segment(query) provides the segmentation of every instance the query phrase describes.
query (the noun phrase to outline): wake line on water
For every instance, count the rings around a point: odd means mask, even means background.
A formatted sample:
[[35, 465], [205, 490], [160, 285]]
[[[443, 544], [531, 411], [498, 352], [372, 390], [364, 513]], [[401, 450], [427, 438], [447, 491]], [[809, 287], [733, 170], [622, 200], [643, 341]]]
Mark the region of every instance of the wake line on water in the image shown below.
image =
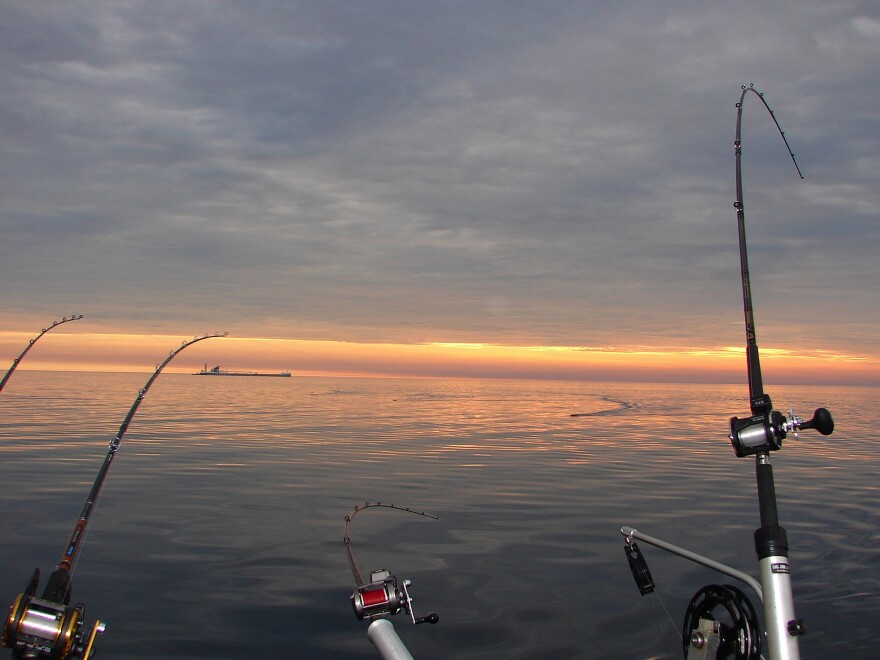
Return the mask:
[[608, 396], [599, 398], [603, 401], [615, 404], [616, 407], [602, 410], [582, 413], [570, 413], [571, 417], [605, 416], [621, 414], [637, 408], [637, 404], [627, 401], [614, 399]]

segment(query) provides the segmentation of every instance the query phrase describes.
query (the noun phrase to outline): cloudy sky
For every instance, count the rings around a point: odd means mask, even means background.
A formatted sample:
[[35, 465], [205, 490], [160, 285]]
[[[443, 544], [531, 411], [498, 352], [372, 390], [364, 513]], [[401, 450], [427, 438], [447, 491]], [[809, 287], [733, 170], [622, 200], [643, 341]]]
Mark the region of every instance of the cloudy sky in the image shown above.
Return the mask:
[[226, 329], [232, 336], [397, 345], [429, 342], [588, 348], [594, 350], [711, 350], [744, 344], [736, 223], [733, 143], [741, 85], [755, 83], [777, 115], [806, 178], [801, 181], [769, 115], [755, 95], [747, 94], [742, 131], [746, 221], [758, 337], [762, 349], [855, 360], [877, 378], [880, 313], [880, 11], [874, 1], [796, 0], [727, 3], [634, 1], [585, 2], [247, 1], [13, 2], [0, 4], [0, 271], [3, 331], [28, 334], [67, 313], [85, 314], [79, 332], [183, 336]]

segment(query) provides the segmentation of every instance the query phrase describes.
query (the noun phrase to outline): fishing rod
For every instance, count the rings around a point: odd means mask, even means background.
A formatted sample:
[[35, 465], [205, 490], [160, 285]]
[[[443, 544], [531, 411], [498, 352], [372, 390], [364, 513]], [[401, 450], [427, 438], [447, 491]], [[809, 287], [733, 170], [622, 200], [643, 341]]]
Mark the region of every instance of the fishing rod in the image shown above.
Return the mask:
[[[801, 430], [815, 429], [822, 435], [832, 434], [834, 427], [832, 416], [825, 407], [816, 409], [812, 418], [806, 421], [789, 410], [789, 416], [773, 409], [770, 396], [764, 392], [756, 334], [748, 263], [742, 178], [742, 117], [745, 98], [750, 92], [756, 96], [770, 114], [800, 177], [804, 178], [783, 130], [763, 94], [751, 85], [743, 86], [738, 104], [735, 141], [736, 208], [746, 336], [747, 372], [751, 415], [743, 418], [731, 417], [729, 425], [729, 439], [737, 457], [755, 456], [760, 525], [753, 535], [759, 568], [760, 589], [752, 578], [720, 563], [628, 527], [622, 527], [628, 561], [640, 592], [644, 595], [654, 591], [654, 583], [646, 562], [635, 542], [636, 538], [687, 559], [700, 563], [741, 581], [753, 588], [763, 604], [765, 632], [770, 660], [799, 660], [799, 637], [805, 633], [804, 621], [795, 616], [786, 530], [779, 525], [775, 487], [769, 453], [781, 449], [783, 441], [791, 432], [796, 440]], [[707, 585], [698, 591], [691, 600], [686, 613], [682, 636], [685, 657], [690, 660], [700, 658], [735, 658], [739, 660], [752, 660], [761, 657], [761, 635], [754, 609], [743, 592], [732, 585]]]
[[38, 340], [46, 333], [64, 323], [83, 319], [83, 314], [64, 317], [59, 321], [53, 321], [52, 325], [42, 329], [38, 335], [29, 341], [29, 343], [18, 357], [14, 361], [4, 377], [0, 383], [0, 391], [1, 391], [23, 358]]
[[12, 649], [13, 658], [32, 658], [47, 657], [62, 660], [74, 658], [89, 659], [97, 635], [104, 632], [105, 623], [97, 620], [88, 632], [83, 630], [84, 616], [84, 604], [80, 603], [71, 606], [71, 581], [91, 517], [95, 510], [101, 490], [124, 435], [150, 388], [164, 368], [184, 349], [202, 340], [224, 336], [228, 333], [207, 334], [185, 341], [160, 364], [137, 395], [116, 435], [111, 441], [107, 453], [60, 560], [47, 582], [41, 598], [35, 596], [41, 572], [36, 568], [25, 589], [13, 603], [3, 631], [2, 644]]
[[386, 618], [405, 609], [413, 624], [429, 623], [435, 624], [439, 621], [439, 617], [434, 611], [423, 617], [415, 617], [409, 590], [412, 584], [408, 578], [398, 583], [398, 578], [385, 569], [372, 570], [369, 583], [364, 580], [355, 560], [349, 533], [349, 527], [354, 517], [360, 512], [370, 508], [381, 507], [418, 515], [436, 520], [437, 517], [426, 513], [389, 504], [367, 502], [362, 506], [356, 506], [351, 514], [345, 516], [344, 537], [343, 541], [356, 586], [351, 595], [351, 602], [357, 619], [371, 621], [367, 634], [369, 640], [375, 645], [382, 660], [412, 660], [412, 656], [397, 634], [392, 623]]
[[749, 86], [742, 86], [742, 93], [737, 104], [737, 117], [734, 147], [735, 151], [736, 200], [734, 206], [736, 210], [738, 230], [746, 336], [748, 381], [752, 413], [767, 412], [772, 408], [769, 398], [763, 391], [759, 352], [756, 335], [752, 301], [746, 242], [741, 159], [742, 154], [741, 131], [744, 100], [747, 93], [751, 92], [758, 97], [771, 116], [784, 142], [793, 163], [801, 179], [804, 179], [793, 153], [773, 111], [764, 98], [763, 93], [756, 90], [751, 83]]
[[766, 595], [764, 606], [768, 643], [771, 659], [796, 660], [799, 656], [798, 637], [805, 632], [803, 621], [795, 617], [788, 553], [788, 544], [786, 530], [779, 525], [775, 488], [769, 452], [779, 450], [787, 433], [793, 432], [796, 439], [800, 430], [813, 429], [826, 436], [833, 432], [834, 423], [828, 409], [817, 408], [812, 419], [805, 421], [789, 410], [789, 417], [773, 409], [770, 397], [763, 389], [751, 297], [745, 234], [745, 217], [742, 187], [741, 157], [742, 153], [741, 132], [743, 105], [746, 94], [751, 92], [759, 98], [773, 119], [801, 179], [802, 175], [784, 133], [761, 92], [750, 86], [744, 86], [737, 108], [737, 121], [735, 147], [737, 199], [735, 203], [738, 227], [747, 345], [747, 363], [750, 397], [751, 416], [743, 419], [731, 417], [729, 437], [737, 457], [756, 455], [756, 476], [761, 526], [755, 533], [755, 544], [761, 580]]

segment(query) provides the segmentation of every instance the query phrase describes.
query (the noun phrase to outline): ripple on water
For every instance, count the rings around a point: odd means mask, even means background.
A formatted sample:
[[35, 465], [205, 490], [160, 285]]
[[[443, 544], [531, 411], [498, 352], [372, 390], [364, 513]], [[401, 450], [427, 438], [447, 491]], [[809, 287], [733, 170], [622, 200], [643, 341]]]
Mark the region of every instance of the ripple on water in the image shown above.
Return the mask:
[[[639, 596], [625, 559], [619, 529], [624, 523], [755, 573], [752, 533], [758, 522], [753, 460], [736, 459], [726, 437], [728, 419], [749, 409], [741, 387], [712, 386], [337, 379], [202, 379], [163, 373], [134, 418], [110, 473], [75, 576], [73, 598], [85, 600], [91, 613], [111, 621], [99, 651], [112, 658], [286, 657], [292, 647], [308, 658], [371, 658], [376, 656], [348, 603], [353, 580], [342, 543], [343, 517], [363, 501], [393, 502], [441, 516], [435, 522], [393, 511], [360, 515], [350, 530], [361, 569], [385, 567], [412, 581], [417, 613], [439, 612], [439, 626], [395, 624], [417, 658], [644, 658], [681, 656], [659, 598]], [[803, 402], [803, 410], [826, 401], [840, 425], [832, 439], [806, 438], [773, 455], [782, 524], [788, 529], [797, 610], [809, 627], [801, 649], [803, 657], [874, 658], [877, 619], [880, 450], [873, 433], [876, 392], [873, 388], [789, 389], [773, 400]], [[17, 594], [37, 563], [46, 571], [58, 558], [99, 466], [145, 374], [43, 374], [25, 372], [0, 398], [0, 497], [7, 515], [0, 517], [0, 552], [4, 558], [0, 594]], [[719, 577], [654, 548], [643, 548], [663, 599], [678, 624], [695, 589]]]

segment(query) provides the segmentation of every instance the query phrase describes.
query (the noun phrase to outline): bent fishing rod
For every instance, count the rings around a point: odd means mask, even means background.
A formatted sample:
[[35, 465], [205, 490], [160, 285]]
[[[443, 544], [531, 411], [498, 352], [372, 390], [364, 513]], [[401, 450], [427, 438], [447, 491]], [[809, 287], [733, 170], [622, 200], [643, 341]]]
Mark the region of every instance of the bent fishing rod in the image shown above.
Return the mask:
[[28, 352], [41, 337], [51, 330], [67, 322], [83, 319], [83, 315], [79, 315], [71, 315], [71, 317], [64, 317], [59, 321], [53, 321], [52, 325], [42, 329], [38, 335], [29, 341], [29, 343], [18, 357], [14, 361], [4, 377], [0, 383], [0, 392], [1, 392], [14, 371]]
[[805, 421], [789, 410], [789, 417], [773, 409], [770, 396], [764, 392], [752, 305], [745, 233], [745, 216], [742, 183], [741, 157], [742, 153], [741, 132], [742, 114], [745, 97], [750, 91], [759, 98], [773, 119], [801, 179], [802, 175], [784, 133], [761, 92], [750, 86], [744, 86], [737, 108], [735, 149], [737, 198], [734, 205], [737, 215], [747, 347], [747, 361], [751, 414], [747, 419], [731, 418], [729, 437], [737, 457], [754, 455], [756, 459], [756, 476], [761, 527], [755, 531], [755, 544], [761, 580], [765, 592], [764, 607], [767, 638], [771, 659], [792, 660], [799, 658], [798, 636], [805, 634], [804, 622], [795, 616], [788, 556], [787, 532], [779, 524], [773, 472], [768, 453], [781, 449], [783, 440], [790, 431], [797, 439], [799, 430], [814, 429], [826, 436], [833, 432], [834, 424], [831, 414], [824, 408], [817, 408], [812, 419]]
[[[742, 178], [742, 117], [745, 98], [750, 92], [759, 99], [771, 116], [800, 177], [804, 178], [783, 130], [763, 94], [751, 85], [743, 86], [737, 108], [735, 143], [736, 208], [746, 337], [747, 372], [751, 415], [743, 418], [731, 417], [729, 424], [729, 439], [737, 457], [755, 456], [757, 489], [761, 525], [754, 533], [755, 548], [758, 559], [760, 584], [746, 574], [687, 550], [627, 527], [621, 529], [631, 570], [642, 595], [654, 592], [654, 583], [646, 562], [635, 543], [637, 539], [718, 571], [743, 582], [753, 589], [763, 605], [765, 631], [769, 660], [796, 660], [800, 658], [799, 637], [805, 633], [804, 621], [795, 616], [786, 531], [779, 523], [770, 452], [781, 449], [783, 441], [791, 432], [796, 440], [800, 430], [814, 429], [823, 435], [830, 435], [835, 427], [832, 417], [826, 408], [818, 408], [810, 420], [805, 421], [790, 410], [788, 416], [774, 409], [770, 397], [764, 390], [756, 334], [748, 263]], [[696, 593], [688, 606], [682, 631], [685, 658], [734, 658], [738, 660], [754, 660], [764, 657], [761, 653], [762, 638], [754, 609], [744, 593], [732, 585], [707, 585]]]
[[164, 368], [184, 349], [205, 339], [226, 336], [226, 333], [207, 334], [185, 341], [160, 364], [137, 395], [116, 435], [109, 444], [108, 451], [75, 525], [74, 530], [57, 566], [49, 578], [41, 598], [35, 596], [41, 573], [37, 567], [24, 590], [13, 603], [3, 631], [2, 644], [12, 649], [13, 658], [33, 658], [46, 657], [63, 660], [75, 658], [89, 658], [97, 635], [104, 632], [105, 624], [97, 620], [88, 632], [83, 630], [84, 616], [84, 604], [80, 603], [71, 606], [71, 581], [90, 520], [95, 510], [100, 493], [123, 437], [150, 388]]
[[403, 610], [408, 614], [412, 623], [417, 625], [422, 623], [437, 624], [440, 616], [433, 612], [423, 617], [415, 617], [410, 592], [411, 582], [408, 578], [400, 581], [386, 569], [371, 570], [369, 583], [364, 580], [354, 557], [349, 531], [349, 527], [353, 519], [359, 512], [376, 507], [387, 508], [436, 520], [437, 516], [390, 504], [366, 502], [363, 506], [356, 506], [351, 514], [345, 516], [344, 537], [343, 541], [356, 586], [351, 595], [351, 603], [357, 619], [371, 621], [367, 633], [368, 639], [374, 644], [382, 660], [412, 660], [412, 655], [397, 634], [389, 618]]

